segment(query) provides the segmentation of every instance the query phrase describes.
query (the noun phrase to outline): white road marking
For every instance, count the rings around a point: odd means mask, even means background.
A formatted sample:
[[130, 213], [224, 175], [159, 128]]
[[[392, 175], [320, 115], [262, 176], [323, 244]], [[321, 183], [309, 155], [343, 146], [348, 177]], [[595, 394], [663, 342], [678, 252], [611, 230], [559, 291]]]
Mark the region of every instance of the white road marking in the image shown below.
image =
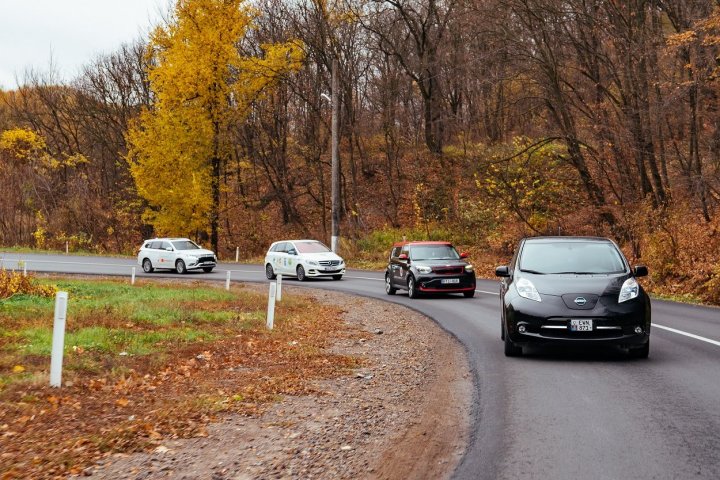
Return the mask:
[[501, 295], [497, 292], [493, 292], [481, 290], [475, 290], [476, 292], [481, 293], [489, 294], [498, 296]]
[[653, 323], [652, 322], [651, 326], [658, 328], [674, 333], [692, 338], [698, 340], [703, 341], [720, 347], [720, 341], [713, 340], [708, 338], [686, 332], [677, 329]]
[[351, 276], [345, 275], [346, 278], [363, 279], [367, 280], [384, 281], [384, 279], [380, 278], [363, 277], [355, 276]]

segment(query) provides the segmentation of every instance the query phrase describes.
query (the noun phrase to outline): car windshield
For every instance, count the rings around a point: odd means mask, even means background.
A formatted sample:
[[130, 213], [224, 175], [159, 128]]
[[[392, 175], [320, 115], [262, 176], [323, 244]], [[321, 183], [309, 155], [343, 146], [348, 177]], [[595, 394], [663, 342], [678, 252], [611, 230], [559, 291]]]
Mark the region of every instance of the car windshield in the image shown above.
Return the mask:
[[299, 253], [321, 253], [328, 252], [331, 250], [320, 242], [315, 241], [313, 242], [296, 242], [295, 245]]
[[410, 249], [410, 259], [415, 260], [438, 260], [459, 259], [460, 257], [454, 247], [450, 245], [424, 245], [420, 246], [412, 246]]
[[183, 240], [181, 241], [173, 241], [172, 243], [175, 249], [178, 250], [194, 250], [202, 248], [190, 240]]
[[520, 270], [524, 272], [539, 274], [601, 274], [620, 273], [625, 271], [625, 263], [620, 253], [614, 245], [609, 242], [526, 242], [521, 253]]

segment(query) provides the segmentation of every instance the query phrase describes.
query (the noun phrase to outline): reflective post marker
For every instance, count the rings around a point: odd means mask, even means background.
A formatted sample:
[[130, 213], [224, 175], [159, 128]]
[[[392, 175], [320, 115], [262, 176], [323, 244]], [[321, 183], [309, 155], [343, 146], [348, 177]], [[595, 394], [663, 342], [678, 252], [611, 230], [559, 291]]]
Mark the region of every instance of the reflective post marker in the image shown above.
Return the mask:
[[53, 333], [51, 356], [50, 381], [50, 387], [61, 387], [62, 368], [65, 330], [68, 295], [67, 292], [57, 292], [55, 306]]
[[227, 271], [226, 278], [226, 284], [225, 286], [226, 290], [230, 290], [231, 272], [232, 271]]
[[282, 300], [282, 274], [278, 274], [277, 277], [277, 286], [276, 299], [278, 302]]
[[267, 319], [266, 325], [268, 329], [272, 330], [274, 325], [275, 302], [276, 298], [276, 287], [277, 287], [275, 282], [270, 282], [269, 293]]
[[236, 253], [235, 262], [238, 263], [239, 261], [239, 247], [236, 247]]
[[69, 243], [70, 242], [66, 241], [65, 250], [65, 254], [68, 255], [69, 253]]
[[23, 261], [23, 276], [26, 277], [27, 275], [27, 261]]
[[133, 285], [135, 284], [136, 272], [136, 267], [132, 267], [131, 274], [131, 285]]

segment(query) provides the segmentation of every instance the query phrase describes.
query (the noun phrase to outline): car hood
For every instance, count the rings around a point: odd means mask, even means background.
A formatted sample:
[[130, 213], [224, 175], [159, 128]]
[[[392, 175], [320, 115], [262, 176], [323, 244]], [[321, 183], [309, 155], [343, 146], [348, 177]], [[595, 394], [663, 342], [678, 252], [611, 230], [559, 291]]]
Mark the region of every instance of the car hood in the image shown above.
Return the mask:
[[186, 255], [201, 256], [213, 256], [215, 252], [205, 249], [197, 249], [193, 250], [179, 250], [178, 253]]
[[421, 260], [412, 260], [411, 265], [420, 266], [431, 266], [429, 267], [438, 266], [465, 266], [470, 264], [466, 260], [443, 259], [435, 260], [427, 259]]
[[299, 257], [304, 260], [323, 261], [333, 261], [331, 260], [344, 261], [341, 257], [336, 254], [332, 252], [323, 252], [319, 253], [303, 253], [299, 254]]
[[618, 295], [625, 280], [632, 276], [628, 273], [612, 274], [582, 275], [583, 274], [532, 274], [524, 272], [519, 272], [519, 277], [526, 278], [531, 281], [539, 293], [547, 295], [560, 296], [568, 294], [584, 294], [601, 296], [610, 295]]

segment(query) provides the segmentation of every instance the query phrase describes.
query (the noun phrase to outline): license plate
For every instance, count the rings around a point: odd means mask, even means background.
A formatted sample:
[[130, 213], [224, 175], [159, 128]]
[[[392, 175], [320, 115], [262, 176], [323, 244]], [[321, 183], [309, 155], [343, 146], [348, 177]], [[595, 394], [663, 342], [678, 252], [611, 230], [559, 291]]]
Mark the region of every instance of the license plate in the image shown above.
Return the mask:
[[455, 278], [453, 279], [442, 279], [441, 282], [443, 284], [456, 284], [460, 283], [460, 279]]
[[570, 331], [576, 331], [580, 332], [585, 331], [593, 331], [593, 320], [589, 319], [571, 319], [570, 324]]

